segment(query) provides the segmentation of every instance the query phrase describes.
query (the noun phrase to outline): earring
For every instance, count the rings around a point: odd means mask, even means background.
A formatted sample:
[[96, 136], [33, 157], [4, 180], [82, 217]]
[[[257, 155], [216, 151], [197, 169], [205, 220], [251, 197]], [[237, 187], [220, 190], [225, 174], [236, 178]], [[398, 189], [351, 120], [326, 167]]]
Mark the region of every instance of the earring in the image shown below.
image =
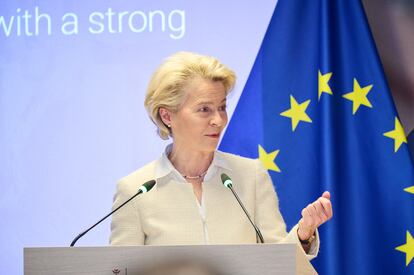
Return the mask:
[[168, 126], [166, 127], [171, 128], [171, 125], [169, 124], [166, 125]]

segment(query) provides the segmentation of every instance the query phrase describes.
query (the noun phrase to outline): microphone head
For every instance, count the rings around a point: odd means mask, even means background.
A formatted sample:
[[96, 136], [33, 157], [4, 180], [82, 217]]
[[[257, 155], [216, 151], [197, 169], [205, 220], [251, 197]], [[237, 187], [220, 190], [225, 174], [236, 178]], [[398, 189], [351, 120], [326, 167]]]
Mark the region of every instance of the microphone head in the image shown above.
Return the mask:
[[155, 180], [152, 180], [148, 181], [141, 186], [140, 187], [138, 191], [140, 193], [145, 193], [149, 191], [153, 188], [156, 183], [156, 181]]
[[221, 173], [221, 179], [224, 186], [228, 188], [231, 188], [233, 183], [230, 177], [227, 175], [223, 173], [222, 175]]

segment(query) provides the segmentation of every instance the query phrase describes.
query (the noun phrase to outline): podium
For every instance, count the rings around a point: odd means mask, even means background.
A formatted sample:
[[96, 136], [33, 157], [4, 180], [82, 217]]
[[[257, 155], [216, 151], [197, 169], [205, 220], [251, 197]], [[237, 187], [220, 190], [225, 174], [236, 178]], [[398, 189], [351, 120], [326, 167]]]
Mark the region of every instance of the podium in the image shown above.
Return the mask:
[[29, 275], [68, 274], [115, 275], [221, 275], [235, 274], [239, 275], [310, 274], [318, 274], [307, 259], [302, 249], [296, 244], [242, 244], [240, 245], [190, 245], [168, 246], [122, 246], [88, 247], [48, 248], [24, 248], [24, 274]]

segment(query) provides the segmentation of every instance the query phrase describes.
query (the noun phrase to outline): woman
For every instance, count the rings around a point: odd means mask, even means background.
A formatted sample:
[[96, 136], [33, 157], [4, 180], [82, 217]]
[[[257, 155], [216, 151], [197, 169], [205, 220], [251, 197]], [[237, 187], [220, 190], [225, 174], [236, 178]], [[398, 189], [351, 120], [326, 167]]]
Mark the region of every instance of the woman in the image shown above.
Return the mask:
[[216, 150], [220, 136], [228, 121], [226, 110], [226, 96], [234, 86], [235, 76], [233, 72], [214, 58], [186, 52], [179, 52], [167, 59], [154, 74], [149, 84], [145, 102], [145, 106], [162, 139], [172, 138], [173, 143], [168, 146], [161, 157], [129, 175], [119, 181], [114, 201], [114, 208], [136, 193], [141, 184], [154, 178], [157, 182], [153, 190], [132, 202], [113, 216], [111, 231], [111, 244], [116, 245], [220, 244], [231, 243], [256, 243], [256, 233], [230, 191], [223, 186], [220, 176], [223, 172], [232, 178], [235, 189], [264, 237], [265, 242], [296, 242], [302, 245], [309, 258], [315, 257], [320, 246], [316, 228], [332, 217], [332, 209], [328, 192], [303, 209], [301, 221], [287, 234], [285, 224], [278, 208], [278, 200], [268, 173], [259, 161], [221, 152]]

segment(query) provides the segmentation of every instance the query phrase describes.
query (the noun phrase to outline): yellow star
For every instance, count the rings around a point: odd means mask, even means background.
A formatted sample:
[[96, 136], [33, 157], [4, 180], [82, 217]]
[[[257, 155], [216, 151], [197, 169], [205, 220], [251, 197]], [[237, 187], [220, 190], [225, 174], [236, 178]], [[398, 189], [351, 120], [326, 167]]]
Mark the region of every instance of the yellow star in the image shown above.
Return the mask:
[[402, 252], [406, 253], [406, 266], [408, 266], [408, 265], [413, 258], [414, 256], [414, 240], [409, 231], [407, 231], [406, 236], [406, 244], [396, 247], [395, 249]]
[[395, 129], [391, 131], [384, 133], [383, 135], [389, 138], [394, 139], [394, 152], [398, 152], [397, 151], [403, 143], [407, 143], [407, 140], [402, 126], [400, 122], [396, 116], [395, 118]]
[[413, 186], [405, 188], [404, 191], [408, 192], [409, 193], [414, 194], [414, 184]]
[[270, 153], [268, 153], [264, 150], [260, 144], [259, 145], [259, 158], [263, 164], [266, 169], [275, 171], [280, 173], [281, 172], [280, 168], [276, 165], [275, 160], [275, 159], [278, 154], [280, 150], [276, 150]]
[[292, 126], [292, 131], [296, 131], [295, 130], [299, 122], [302, 121], [311, 123], [312, 121], [306, 113], [306, 110], [311, 100], [308, 100], [300, 104], [298, 104], [294, 97], [290, 94], [290, 102], [291, 108], [281, 113], [280, 115], [283, 116], [291, 118]]
[[318, 71], [318, 101], [323, 93], [326, 93], [332, 95], [332, 92], [330, 87], [328, 83], [332, 75], [332, 72], [327, 73], [322, 75], [320, 71]]
[[353, 92], [348, 93], [343, 95], [343, 97], [353, 102], [353, 116], [362, 104], [363, 105], [372, 108], [372, 106], [370, 102], [367, 97], [367, 95], [370, 91], [373, 86], [374, 85], [369, 85], [362, 88], [360, 86], [357, 80], [354, 77], [354, 87]]

